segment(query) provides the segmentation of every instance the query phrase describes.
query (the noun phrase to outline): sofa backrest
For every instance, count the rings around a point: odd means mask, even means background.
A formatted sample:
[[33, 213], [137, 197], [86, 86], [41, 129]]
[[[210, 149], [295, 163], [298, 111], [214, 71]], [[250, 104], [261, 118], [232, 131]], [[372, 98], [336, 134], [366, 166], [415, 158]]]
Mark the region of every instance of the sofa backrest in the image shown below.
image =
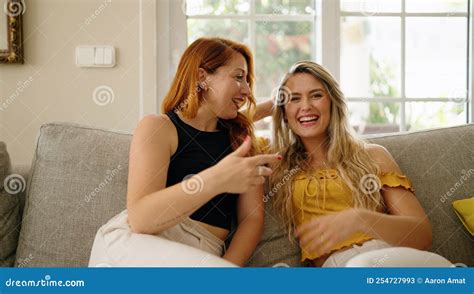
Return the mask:
[[5, 142], [0, 142], [0, 267], [10, 267], [14, 264], [17, 245], [20, 228], [20, 203], [18, 195], [26, 187], [20, 175], [11, 174], [11, 163]]
[[463, 263], [469, 266], [474, 266], [474, 237], [465, 229], [455, 213], [452, 206], [454, 200], [474, 197], [474, 124], [463, 126], [431, 130], [373, 138], [369, 141], [385, 146], [393, 156], [402, 169], [411, 180], [414, 186], [416, 195], [432, 223], [433, 233], [433, 243], [430, 251], [437, 253], [445, 257], [453, 263]]
[[[39, 267], [87, 267], [90, 252], [96, 231], [114, 215], [125, 209], [128, 168], [128, 157], [131, 135], [67, 123], [52, 123], [41, 127], [30, 175], [16, 262], [16, 266]], [[474, 195], [474, 177], [470, 178], [443, 202], [441, 197], [456, 184], [463, 172], [474, 168], [474, 138], [474, 125], [390, 136], [371, 140], [388, 148], [400, 165], [402, 169], [412, 180], [418, 197], [433, 224], [434, 241], [432, 250], [455, 262], [462, 262], [474, 267], [474, 252], [473, 239], [463, 228], [453, 212], [450, 204], [452, 200]], [[300, 266], [298, 245], [289, 242], [271, 209], [267, 206], [265, 228], [262, 240], [248, 266]]]
[[126, 195], [128, 171], [128, 157], [131, 140], [131, 134], [108, 131], [71, 124], [54, 123], [41, 126], [28, 183], [27, 194], [15, 265], [29, 267], [87, 267], [91, 247], [98, 228], [126, 207]]

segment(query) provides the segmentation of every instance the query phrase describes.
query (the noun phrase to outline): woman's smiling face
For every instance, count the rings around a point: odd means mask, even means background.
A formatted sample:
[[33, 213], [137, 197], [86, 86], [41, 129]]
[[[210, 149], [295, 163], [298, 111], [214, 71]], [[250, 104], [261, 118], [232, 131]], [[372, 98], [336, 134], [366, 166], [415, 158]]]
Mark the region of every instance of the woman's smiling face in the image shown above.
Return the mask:
[[290, 93], [289, 100], [284, 106], [284, 114], [289, 126], [294, 133], [302, 139], [309, 139], [326, 135], [330, 119], [331, 100], [325, 86], [316, 78], [310, 74], [306, 73], [296, 73], [287, 80], [285, 86]]
[[247, 63], [244, 57], [239, 53], [233, 55], [232, 59], [225, 65], [218, 68], [214, 74], [207, 74], [205, 78], [204, 86], [207, 87], [206, 98], [209, 107], [211, 107], [216, 116], [223, 119], [232, 119], [236, 117], [239, 109], [247, 100], [251, 93], [248, 82], [248, 74]]

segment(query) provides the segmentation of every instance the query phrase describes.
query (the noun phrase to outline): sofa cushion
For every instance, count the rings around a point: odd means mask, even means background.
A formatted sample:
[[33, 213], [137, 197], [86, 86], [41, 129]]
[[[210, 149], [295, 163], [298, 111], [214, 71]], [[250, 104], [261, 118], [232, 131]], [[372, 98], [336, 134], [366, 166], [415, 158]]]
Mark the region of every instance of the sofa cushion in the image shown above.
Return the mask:
[[289, 240], [285, 229], [282, 225], [271, 206], [272, 206], [272, 197], [267, 197], [268, 200], [265, 204], [265, 220], [262, 238], [252, 256], [249, 260], [247, 266], [252, 267], [299, 267], [303, 266], [300, 260], [300, 250], [297, 241], [293, 240], [293, 243]]
[[7, 149], [6, 145], [4, 142], [0, 142], [0, 190], [4, 190], [4, 182], [7, 176], [10, 174], [11, 170], [11, 164], [9, 155]]
[[80, 126], [73, 124], [52, 124], [43, 125], [40, 130], [31, 170], [16, 261], [15, 265], [21, 265], [22, 261], [28, 259], [27, 267], [87, 267], [93, 240], [99, 227], [126, 207], [126, 193], [128, 169], [128, 157], [131, 135]]
[[[17, 175], [18, 178], [25, 183], [27, 183], [29, 178], [30, 164], [17, 164], [13, 163], [12, 166], [11, 173]], [[22, 215], [24, 207], [26, 196], [26, 187], [23, 187], [23, 188], [20, 192], [16, 194], [18, 198], [20, 207], [20, 216]]]
[[454, 209], [460, 220], [463, 224], [468, 232], [473, 236], [474, 236], [474, 197], [472, 197], [467, 199], [457, 200], [452, 203]]
[[25, 188], [26, 183], [17, 175], [10, 175], [11, 169], [10, 159], [4, 142], [0, 142], [0, 267], [11, 267], [14, 263], [20, 227], [19, 199], [16, 195]]
[[472, 196], [474, 189], [474, 125], [463, 126], [393, 135], [370, 139], [371, 142], [385, 146], [390, 152], [403, 170], [412, 181], [418, 199], [425, 210], [432, 224], [433, 234], [433, 244], [430, 250], [443, 256], [454, 263], [463, 263], [469, 266], [474, 266], [474, 237], [467, 232], [451, 207], [451, 203], [455, 200]]

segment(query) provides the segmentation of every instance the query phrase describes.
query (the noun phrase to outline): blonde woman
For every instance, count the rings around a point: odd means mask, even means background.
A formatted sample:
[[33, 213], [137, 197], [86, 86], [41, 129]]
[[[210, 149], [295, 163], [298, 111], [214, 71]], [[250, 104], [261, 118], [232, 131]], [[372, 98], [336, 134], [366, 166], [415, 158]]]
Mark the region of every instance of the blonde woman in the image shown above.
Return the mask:
[[[273, 148], [283, 156], [283, 161], [278, 163], [270, 177], [270, 189], [283, 182], [288, 174], [294, 175], [290, 184], [283, 185], [272, 197], [274, 206], [284, 222], [290, 236], [294, 233], [299, 240], [302, 260], [313, 266], [332, 267], [347, 266], [350, 259], [362, 253], [385, 248], [389, 248], [381, 251], [387, 256], [379, 266], [450, 266], [450, 262], [438, 255], [423, 251], [429, 248], [432, 242], [432, 231], [429, 219], [415, 196], [411, 182], [403, 173], [389, 152], [382, 146], [367, 143], [357, 138], [348, 122], [348, 112], [345, 98], [338, 84], [327, 70], [314, 62], [303, 61], [295, 64], [282, 80], [276, 106], [273, 112]], [[374, 266], [374, 262], [365, 262], [351, 265]], [[393, 246], [406, 247], [394, 250]]]

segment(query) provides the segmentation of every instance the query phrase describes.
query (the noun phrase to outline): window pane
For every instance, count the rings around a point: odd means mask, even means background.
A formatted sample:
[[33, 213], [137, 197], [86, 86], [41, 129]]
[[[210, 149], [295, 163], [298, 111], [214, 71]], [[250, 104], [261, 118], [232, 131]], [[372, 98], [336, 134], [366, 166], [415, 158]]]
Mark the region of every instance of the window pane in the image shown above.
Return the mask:
[[342, 37], [341, 44], [341, 85], [346, 96], [351, 97], [399, 97], [401, 94], [401, 79], [400, 75], [401, 71], [401, 48], [400, 17], [379, 17], [375, 18], [363, 17], [342, 17], [341, 33]]
[[312, 37], [312, 22], [270, 22], [257, 22], [256, 27], [256, 75], [257, 79], [256, 86], [256, 93], [257, 97], [270, 97], [273, 89], [278, 86], [278, 83], [284, 73], [288, 71], [291, 65], [300, 60], [312, 60], [311, 52], [314, 41]]
[[406, 96], [412, 98], [418, 98], [431, 97], [440, 98], [453, 97], [457, 96], [466, 89], [466, 85], [467, 43], [466, 39], [467, 21], [465, 17], [460, 18], [416, 17], [414, 18], [407, 18], [406, 49]]
[[289, 15], [308, 14], [314, 14], [314, 0], [256, 0], [256, 13], [259, 14]]
[[373, 15], [378, 13], [387, 12], [401, 12], [401, 0], [345, 0], [341, 0], [341, 10], [348, 12], [356, 12], [360, 13], [364, 15]]
[[228, 19], [218, 20], [194, 19], [187, 19], [188, 37], [188, 43], [191, 43], [200, 37], [206, 36], [213, 37], [222, 37], [231, 39], [239, 42], [248, 44], [248, 21], [232, 20]]
[[349, 102], [350, 124], [360, 134], [388, 133], [397, 132], [399, 131], [400, 117], [400, 103], [396, 102]]
[[406, 11], [409, 12], [467, 12], [467, 4], [468, 0], [407, 0], [406, 3]]
[[466, 103], [448, 102], [411, 102], [406, 104], [407, 131], [411, 131], [429, 128], [445, 127], [464, 124], [466, 123]]
[[188, 0], [183, 2], [183, 12], [185, 9], [187, 15], [215, 15], [238, 14], [247, 14], [250, 9], [250, 5], [249, 0]]

